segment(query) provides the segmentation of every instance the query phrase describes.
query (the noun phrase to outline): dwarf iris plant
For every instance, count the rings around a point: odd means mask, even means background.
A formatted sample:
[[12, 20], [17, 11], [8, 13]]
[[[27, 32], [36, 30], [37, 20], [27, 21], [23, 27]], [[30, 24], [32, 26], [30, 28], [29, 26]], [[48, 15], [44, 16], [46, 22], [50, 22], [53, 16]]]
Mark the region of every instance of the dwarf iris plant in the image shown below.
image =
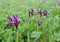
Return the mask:
[[48, 15], [48, 11], [46, 10], [43, 11], [44, 16], [47, 16]]
[[9, 25], [15, 25], [16, 29], [16, 42], [18, 42], [18, 25], [20, 22], [20, 21], [17, 15], [13, 15], [13, 17], [9, 16], [8, 17], [9, 21], [8, 22]]
[[9, 25], [13, 25], [13, 23], [18, 31], [18, 25], [20, 22], [20, 21], [17, 15], [13, 15], [13, 17], [8, 16], [9, 21], [8, 22]]
[[43, 11], [42, 10], [38, 10], [38, 12], [42, 17]]
[[38, 20], [37, 23], [38, 26], [40, 26], [42, 22]]
[[34, 13], [34, 9], [30, 9], [32, 10], [28, 10], [29, 18], [31, 14], [33, 16]]

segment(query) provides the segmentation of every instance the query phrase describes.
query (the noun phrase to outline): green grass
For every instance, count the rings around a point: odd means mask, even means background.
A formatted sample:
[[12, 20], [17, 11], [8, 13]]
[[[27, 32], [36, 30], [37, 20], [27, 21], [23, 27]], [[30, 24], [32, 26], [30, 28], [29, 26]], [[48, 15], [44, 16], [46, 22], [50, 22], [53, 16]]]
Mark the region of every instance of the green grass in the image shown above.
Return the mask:
[[[24, 42], [23, 36], [24, 37], [26, 38], [24, 39], [28, 41], [26, 42], [57, 42], [55, 41], [60, 42], [60, 7], [54, 5], [56, 4], [56, 3], [49, 0], [48, 2], [44, 2], [44, 3], [39, 0], [31, 0], [33, 1], [27, 0], [0, 0], [0, 42], [15, 42], [16, 40], [16, 34], [15, 29], [16, 31], [15, 26], [7, 26], [8, 22], [7, 16], [9, 15], [18, 14], [18, 15], [20, 19], [23, 19], [28, 20], [26, 22], [22, 23], [19, 24], [18, 31], [18, 35], [19, 37], [18, 38], [19, 42]], [[35, 11], [36, 13], [36, 10], [41, 9], [45, 10], [45, 9], [49, 11], [51, 13], [47, 15], [49, 16], [48, 17], [42, 16], [41, 18], [39, 15], [35, 15], [31, 17], [28, 16], [28, 9], [31, 9], [32, 7]], [[36, 30], [36, 21], [34, 20], [41, 20], [42, 22], [42, 23], [38, 28], [38, 30]], [[31, 20], [30, 24], [29, 22], [28, 19], [29, 20]]]

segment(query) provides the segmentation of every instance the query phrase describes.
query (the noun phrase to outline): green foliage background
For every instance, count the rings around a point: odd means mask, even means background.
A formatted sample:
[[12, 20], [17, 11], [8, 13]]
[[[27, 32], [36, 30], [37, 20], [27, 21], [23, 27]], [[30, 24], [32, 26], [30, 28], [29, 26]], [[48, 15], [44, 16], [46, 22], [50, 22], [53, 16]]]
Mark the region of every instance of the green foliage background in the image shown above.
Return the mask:
[[[42, 1], [38, 0], [0, 0], [0, 42], [15, 42], [16, 35], [15, 31], [15, 29], [16, 31], [15, 26], [7, 26], [8, 22], [7, 16], [9, 15], [18, 14], [19, 18], [27, 20], [26, 22], [22, 23], [20, 23], [18, 28], [19, 28], [18, 32], [19, 36], [18, 40], [19, 38], [19, 42], [24, 42], [24, 41], [23, 37], [26, 36], [26, 38], [27, 42], [59, 42], [60, 40], [60, 7], [55, 5], [56, 4], [60, 2], [58, 0], [55, 2], [51, 0], [46, 0], [48, 1], [44, 2], [41, 0]], [[48, 15], [48, 17], [44, 16], [40, 17], [39, 15], [35, 15], [31, 17], [28, 16], [28, 9], [31, 9], [32, 7], [35, 11], [36, 12], [36, 10], [40, 9], [47, 10], [51, 13]], [[42, 22], [42, 23], [38, 28], [37, 26], [38, 30], [36, 30], [36, 21], [33, 20], [41, 20]], [[29, 20], [31, 20], [30, 24], [29, 22], [28, 19]], [[36, 14], [38, 13], [34, 13]]]

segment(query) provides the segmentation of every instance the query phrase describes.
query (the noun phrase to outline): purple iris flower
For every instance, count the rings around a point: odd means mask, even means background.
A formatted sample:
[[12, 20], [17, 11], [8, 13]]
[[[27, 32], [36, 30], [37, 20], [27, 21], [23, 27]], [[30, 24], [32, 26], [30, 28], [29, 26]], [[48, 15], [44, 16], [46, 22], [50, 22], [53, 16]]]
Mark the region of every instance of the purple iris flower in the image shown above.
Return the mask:
[[18, 25], [20, 21], [17, 15], [13, 15], [13, 20], [15, 25]]
[[60, 3], [57, 5], [60, 6]]
[[38, 12], [42, 17], [43, 11], [42, 10], [38, 10]]
[[38, 20], [37, 23], [38, 26], [40, 26], [42, 22]]
[[16, 27], [16, 29], [18, 29], [18, 25], [20, 21], [17, 15], [13, 15], [13, 17], [8, 16], [9, 21], [8, 22], [9, 25], [13, 25], [13, 23]]
[[30, 9], [32, 10], [28, 10], [28, 12], [29, 16], [34, 14], [34, 9]]
[[46, 10], [44, 10], [43, 13], [46, 17], [48, 15], [48, 11]]
[[58, 4], [59, 5], [60, 7], [60, 4]]

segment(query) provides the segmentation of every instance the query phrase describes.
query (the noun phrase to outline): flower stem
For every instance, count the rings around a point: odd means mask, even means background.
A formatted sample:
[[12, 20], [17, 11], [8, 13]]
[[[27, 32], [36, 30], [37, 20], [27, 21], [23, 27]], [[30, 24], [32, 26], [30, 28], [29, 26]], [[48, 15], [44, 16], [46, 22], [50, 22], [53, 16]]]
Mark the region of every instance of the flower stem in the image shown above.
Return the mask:
[[18, 42], [18, 26], [16, 26], [16, 42]]
[[16, 33], [16, 42], [18, 42], [18, 30]]
[[36, 30], [39, 31], [39, 26], [37, 26]]
[[30, 42], [29, 34], [29, 30], [27, 34], [28, 38], [27, 42]]

